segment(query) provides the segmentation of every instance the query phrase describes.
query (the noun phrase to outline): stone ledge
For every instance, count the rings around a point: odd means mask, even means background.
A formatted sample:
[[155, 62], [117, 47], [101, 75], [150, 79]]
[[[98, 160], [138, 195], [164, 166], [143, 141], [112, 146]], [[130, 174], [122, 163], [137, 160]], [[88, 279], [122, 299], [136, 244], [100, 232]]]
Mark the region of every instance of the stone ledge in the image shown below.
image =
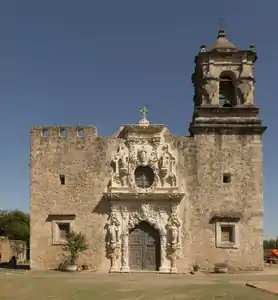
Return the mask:
[[262, 135], [267, 128], [268, 127], [257, 124], [252, 125], [232, 124], [191, 124], [189, 130], [191, 134], [209, 134], [213, 133], [222, 134], [236, 134], [241, 135], [252, 134], [250, 135], [257, 134]]
[[143, 200], [152, 201], [176, 201], [180, 202], [184, 196], [186, 194], [182, 193], [168, 193], [164, 192], [152, 193], [145, 193], [125, 192], [127, 193], [121, 192], [106, 192], [108, 193], [104, 193], [104, 197], [108, 199], [108, 200], [125, 201]]
[[224, 107], [217, 105], [202, 105], [204, 106], [200, 106], [196, 107], [195, 112], [197, 117], [228, 117], [226, 116], [233, 117], [256, 117], [259, 113], [259, 108], [253, 105], [240, 105], [233, 107]]

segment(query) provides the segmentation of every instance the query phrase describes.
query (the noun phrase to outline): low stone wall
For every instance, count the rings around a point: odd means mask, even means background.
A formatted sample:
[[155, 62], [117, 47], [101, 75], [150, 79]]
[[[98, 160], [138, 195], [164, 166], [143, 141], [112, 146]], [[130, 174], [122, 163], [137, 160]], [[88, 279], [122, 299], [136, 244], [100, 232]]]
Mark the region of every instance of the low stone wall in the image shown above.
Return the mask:
[[10, 240], [6, 237], [4, 237], [0, 236], [0, 263], [5, 263], [9, 262], [12, 259], [13, 255], [18, 263], [25, 262], [26, 260], [27, 247], [25, 242], [20, 240]]

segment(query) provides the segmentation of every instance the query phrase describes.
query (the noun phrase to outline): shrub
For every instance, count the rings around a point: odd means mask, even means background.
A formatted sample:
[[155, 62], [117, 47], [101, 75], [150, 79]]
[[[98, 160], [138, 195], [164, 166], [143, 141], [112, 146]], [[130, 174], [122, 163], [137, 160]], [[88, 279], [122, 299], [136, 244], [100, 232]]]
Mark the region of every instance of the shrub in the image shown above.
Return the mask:
[[72, 265], [75, 265], [79, 256], [79, 254], [83, 252], [88, 249], [88, 244], [87, 246], [85, 235], [80, 232], [81, 233], [77, 233], [72, 231], [71, 232], [67, 234], [66, 241], [67, 242], [63, 249], [66, 252], [68, 256], [68, 263]]

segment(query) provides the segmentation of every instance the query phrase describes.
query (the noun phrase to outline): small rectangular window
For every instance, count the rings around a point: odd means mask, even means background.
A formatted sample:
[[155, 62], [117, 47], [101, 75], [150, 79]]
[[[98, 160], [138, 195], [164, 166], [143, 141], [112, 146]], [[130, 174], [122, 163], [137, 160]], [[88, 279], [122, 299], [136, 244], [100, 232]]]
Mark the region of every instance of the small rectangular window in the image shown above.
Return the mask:
[[67, 235], [70, 231], [70, 223], [58, 223], [57, 226], [58, 224], [59, 234], [59, 239], [61, 240], [65, 240], [67, 236]]
[[235, 229], [231, 226], [221, 226], [221, 242], [224, 243], [234, 243], [234, 236], [233, 236], [234, 234], [233, 229]]
[[65, 185], [65, 175], [60, 175], [60, 181], [61, 185]]
[[223, 176], [223, 183], [230, 183], [231, 181], [231, 174], [229, 173], [224, 173]]

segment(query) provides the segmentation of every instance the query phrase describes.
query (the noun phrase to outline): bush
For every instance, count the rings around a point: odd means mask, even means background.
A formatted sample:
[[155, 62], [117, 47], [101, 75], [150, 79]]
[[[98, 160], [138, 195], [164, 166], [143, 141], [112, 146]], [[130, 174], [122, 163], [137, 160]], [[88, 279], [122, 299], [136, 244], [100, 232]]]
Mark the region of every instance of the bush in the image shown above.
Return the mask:
[[78, 258], [80, 253], [83, 252], [88, 249], [88, 244], [87, 246], [85, 235], [80, 232], [81, 233], [77, 233], [72, 231], [67, 236], [66, 240], [67, 242], [63, 249], [68, 255], [68, 260], [67, 260], [69, 264], [74, 265], [76, 264]]

